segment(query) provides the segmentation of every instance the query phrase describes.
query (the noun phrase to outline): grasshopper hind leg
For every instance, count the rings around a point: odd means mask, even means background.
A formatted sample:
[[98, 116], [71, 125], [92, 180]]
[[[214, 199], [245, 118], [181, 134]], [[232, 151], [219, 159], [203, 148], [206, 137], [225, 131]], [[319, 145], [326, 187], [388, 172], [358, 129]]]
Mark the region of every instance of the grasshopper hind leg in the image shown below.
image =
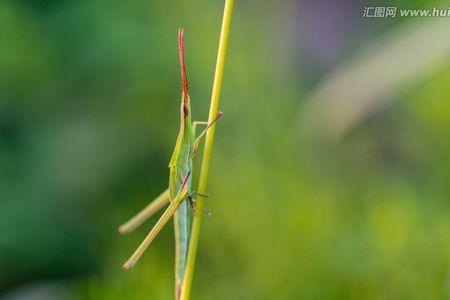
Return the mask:
[[143, 209], [128, 221], [120, 226], [118, 230], [120, 234], [130, 233], [138, 227], [153, 215], [170, 202], [170, 197], [169, 188], [162, 193]]
[[133, 267], [145, 251], [174, 214], [180, 205], [187, 196], [189, 196], [188, 190], [186, 185], [191, 173], [189, 171], [184, 179], [182, 184], [176, 196], [171, 202], [157, 222], [136, 250], [123, 266], [125, 269], [129, 269]]

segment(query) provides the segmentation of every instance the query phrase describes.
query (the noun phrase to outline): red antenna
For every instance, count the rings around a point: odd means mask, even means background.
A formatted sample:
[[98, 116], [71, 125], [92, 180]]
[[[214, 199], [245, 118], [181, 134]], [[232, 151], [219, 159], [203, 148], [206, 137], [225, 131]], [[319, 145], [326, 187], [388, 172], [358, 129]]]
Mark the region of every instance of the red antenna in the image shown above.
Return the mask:
[[187, 78], [186, 70], [185, 65], [184, 44], [184, 29], [180, 28], [178, 32], [178, 40], [179, 54], [181, 70], [181, 79], [183, 95], [183, 101], [186, 96], [187, 98], [189, 88]]

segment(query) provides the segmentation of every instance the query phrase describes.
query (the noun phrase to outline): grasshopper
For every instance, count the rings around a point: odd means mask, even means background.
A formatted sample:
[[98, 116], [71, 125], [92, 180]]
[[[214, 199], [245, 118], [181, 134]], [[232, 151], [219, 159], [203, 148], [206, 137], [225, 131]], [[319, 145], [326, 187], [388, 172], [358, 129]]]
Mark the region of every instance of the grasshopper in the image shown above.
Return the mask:
[[[190, 226], [192, 215], [195, 211], [195, 196], [198, 195], [204, 197], [208, 195], [201, 195], [192, 190], [192, 183], [193, 161], [196, 156], [200, 141], [206, 134], [208, 130], [222, 115], [220, 111], [211, 122], [192, 122], [191, 115], [189, 88], [185, 66], [184, 43], [184, 30], [179, 28], [178, 35], [178, 48], [181, 71], [181, 82], [182, 92], [180, 112], [180, 129], [172, 156], [169, 165], [170, 172], [168, 189], [161, 194], [135, 216], [118, 228], [120, 233], [129, 233], [139, 226], [160, 209], [169, 204], [160, 218], [134, 253], [123, 266], [126, 269], [132, 268], [172, 216], [174, 217], [175, 247], [175, 298], [178, 299], [181, 291], [181, 287], [187, 260], [188, 245], [190, 237]], [[196, 137], [196, 129], [198, 125], [203, 125], [207, 127]]]

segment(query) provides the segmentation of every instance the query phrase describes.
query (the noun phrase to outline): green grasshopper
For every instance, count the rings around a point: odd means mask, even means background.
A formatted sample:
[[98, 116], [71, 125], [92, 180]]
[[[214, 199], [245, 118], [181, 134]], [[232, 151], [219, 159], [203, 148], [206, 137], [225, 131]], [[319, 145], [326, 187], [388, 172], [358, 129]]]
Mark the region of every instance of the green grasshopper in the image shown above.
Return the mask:
[[[169, 188], [160, 195], [141, 211], [118, 229], [120, 233], [128, 233], [132, 231], [140, 225], [156, 212], [167, 204], [170, 203], [162, 215], [141, 244], [130, 258], [123, 266], [126, 269], [132, 268], [135, 264], [172, 216], [174, 216], [175, 248], [175, 298], [178, 299], [181, 291], [182, 282], [186, 265], [188, 246], [190, 235], [190, 226], [192, 215], [195, 211], [195, 195], [206, 196], [198, 194], [192, 190], [192, 182], [193, 160], [196, 156], [200, 141], [205, 135], [209, 128], [223, 115], [220, 111], [215, 119], [210, 122], [192, 122], [188, 82], [186, 73], [184, 53], [184, 33], [183, 29], [179, 29], [178, 36], [178, 43], [181, 72], [182, 99], [180, 110], [180, 128], [174, 151], [169, 164], [170, 171], [169, 184]], [[205, 125], [206, 127], [198, 137], [195, 137], [196, 129], [197, 125]]]

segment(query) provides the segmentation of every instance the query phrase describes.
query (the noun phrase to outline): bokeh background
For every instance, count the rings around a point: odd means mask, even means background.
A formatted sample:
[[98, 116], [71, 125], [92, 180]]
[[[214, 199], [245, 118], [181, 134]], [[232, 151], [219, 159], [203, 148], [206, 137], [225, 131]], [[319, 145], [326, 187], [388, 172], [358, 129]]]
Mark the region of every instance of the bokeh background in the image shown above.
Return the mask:
[[[212, 215], [203, 224], [192, 299], [396, 299], [450, 299], [450, 18], [362, 18], [364, 6], [397, 6], [401, 8], [448, 8], [450, 3], [418, 0], [406, 1], [285, 1], [236, 0], [220, 110], [226, 113], [218, 125], [209, 186], [210, 198], [205, 202]], [[185, 26], [188, 70], [195, 119], [207, 118], [222, 11], [224, 1], [198, 0], [108, 0], [1, 0], [0, 13], [0, 300], [106, 299], [173, 299], [173, 227], [168, 225], [133, 271], [123, 271], [121, 266], [157, 219], [153, 218], [131, 236], [118, 236], [117, 226], [168, 186], [168, 163], [177, 134], [180, 89], [176, 34], [178, 26]]]

